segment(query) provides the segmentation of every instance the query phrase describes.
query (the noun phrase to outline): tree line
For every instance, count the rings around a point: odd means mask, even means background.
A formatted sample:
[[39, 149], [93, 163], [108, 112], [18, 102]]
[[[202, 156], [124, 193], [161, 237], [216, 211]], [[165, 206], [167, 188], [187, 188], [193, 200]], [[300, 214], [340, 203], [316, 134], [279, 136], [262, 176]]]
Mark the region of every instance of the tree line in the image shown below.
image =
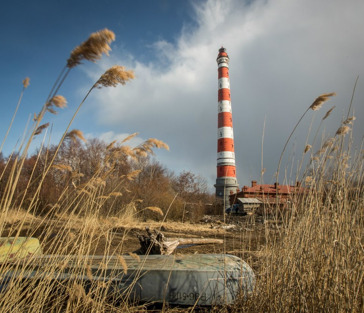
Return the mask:
[[214, 196], [208, 192], [207, 184], [205, 179], [189, 171], [185, 171], [176, 174], [164, 166], [153, 157], [152, 146], [157, 146], [154, 141], [144, 143], [136, 148], [114, 142], [108, 144], [96, 137], [85, 142], [68, 137], [59, 148], [55, 145], [47, 148], [39, 149], [25, 159], [19, 178], [14, 182], [14, 174], [19, 162], [19, 156], [14, 153], [6, 157], [0, 154], [0, 195], [2, 202], [13, 188], [12, 206], [21, 207], [36, 214], [47, 214], [49, 207], [58, 212], [76, 212], [83, 206], [92, 201], [91, 208], [96, 208], [101, 215], [110, 216], [117, 216], [131, 208], [136, 216], [148, 218], [145, 207], [159, 207], [170, 219], [197, 219], [205, 212], [206, 204], [214, 203]]

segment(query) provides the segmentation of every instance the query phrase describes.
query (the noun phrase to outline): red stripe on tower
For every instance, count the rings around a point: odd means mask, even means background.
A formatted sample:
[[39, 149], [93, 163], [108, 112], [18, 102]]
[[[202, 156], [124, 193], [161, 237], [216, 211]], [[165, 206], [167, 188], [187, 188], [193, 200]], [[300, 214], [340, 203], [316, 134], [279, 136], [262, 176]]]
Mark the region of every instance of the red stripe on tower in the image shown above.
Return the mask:
[[218, 114], [218, 128], [223, 127], [232, 127], [232, 114], [229, 112], [221, 112], [219, 113]]
[[218, 139], [218, 147], [217, 151], [218, 153], [222, 152], [227, 151], [234, 153], [234, 140], [231, 138], [220, 138], [222, 139]]
[[217, 167], [216, 192], [216, 196], [224, 199], [224, 207], [229, 207], [228, 198], [231, 192], [235, 193], [238, 187], [236, 176], [233, 129], [230, 90], [229, 67], [229, 58], [225, 48], [222, 47], [219, 51], [217, 59], [218, 69], [218, 128], [217, 157]]

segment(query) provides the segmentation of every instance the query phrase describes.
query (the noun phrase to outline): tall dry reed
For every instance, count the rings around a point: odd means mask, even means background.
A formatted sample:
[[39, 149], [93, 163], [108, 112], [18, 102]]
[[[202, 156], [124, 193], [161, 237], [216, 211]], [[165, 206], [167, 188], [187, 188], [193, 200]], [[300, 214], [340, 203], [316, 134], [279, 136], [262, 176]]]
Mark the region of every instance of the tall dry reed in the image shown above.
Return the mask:
[[[136, 178], [140, 171], [134, 171], [123, 177], [118, 177], [117, 167], [125, 158], [135, 158], [141, 149], [148, 155], [153, 152], [151, 148], [169, 148], [161, 141], [150, 139], [133, 150], [123, 145], [105, 147], [104, 158], [96, 168], [89, 179], [81, 181], [83, 174], [76, 168], [57, 161], [60, 148], [68, 142], [87, 141], [80, 130], [69, 130], [76, 115], [92, 90], [103, 87], [115, 87], [119, 84], [123, 85], [134, 77], [133, 72], [120, 66], [114, 66], [105, 72], [90, 89], [70, 120], [58, 145], [51, 154], [44, 145], [40, 148], [28, 182], [19, 199], [16, 192], [22, 179], [26, 157], [34, 137], [45, 133], [50, 123], [43, 122], [47, 113], [55, 113], [57, 109], [66, 107], [67, 102], [65, 98], [57, 93], [71, 69], [80, 64], [82, 60], [96, 61], [110, 50], [109, 44], [115, 39], [114, 33], [106, 29], [91, 35], [89, 39], [73, 50], [65, 68], [58, 77], [45, 103], [38, 114], [34, 118], [34, 123], [21, 143], [18, 151], [14, 151], [14, 156], [7, 159], [5, 166], [0, 175], [8, 174], [0, 200], [0, 232], [3, 237], [16, 237], [23, 236], [39, 238], [44, 253], [58, 257], [50, 257], [37, 261], [35, 257], [30, 257], [25, 260], [11, 260], [0, 263], [0, 279], [3, 284], [7, 272], [16, 270], [19, 275], [6, 278], [8, 286], [1, 289], [0, 312], [123, 312], [128, 303], [123, 294], [114, 293], [110, 296], [110, 282], [92, 281], [86, 285], [83, 281], [73, 280], [65, 281], [61, 284], [55, 280], [69, 264], [73, 264], [72, 270], [75, 276], [85, 275], [91, 278], [96, 272], [101, 275], [105, 271], [111, 256], [116, 256], [127, 273], [127, 265], [120, 254], [126, 234], [115, 233], [113, 229], [122, 225], [126, 219], [132, 219], [135, 212], [130, 213], [128, 209], [118, 208], [121, 214], [113, 219], [106, 213], [113, 211], [114, 199], [122, 196], [120, 190], [124, 183]], [[55, 202], [50, 204], [39, 214], [40, 195], [47, 182], [47, 177], [51, 171], [58, 171], [58, 183], [64, 186]], [[85, 265], [85, 255], [103, 255], [98, 268]], [[29, 79], [25, 79], [21, 95], [8, 131], [10, 130], [25, 89], [29, 84]], [[29, 282], [22, 279], [31, 271], [35, 278]], [[108, 183], [117, 179], [118, 183], [110, 190]], [[109, 211], [101, 211], [107, 201]], [[34, 174], [37, 166], [41, 166], [41, 171]], [[31, 186], [35, 191], [30, 193]]]
[[[355, 119], [348, 117], [332, 137], [325, 141], [304, 172], [304, 180], [306, 191], [303, 197], [292, 206], [286, 223], [280, 223], [281, 228], [278, 236], [271, 236], [267, 231], [267, 244], [263, 250], [257, 277], [257, 285], [253, 297], [241, 299], [234, 307], [233, 311], [254, 312], [364, 312], [364, 201], [363, 162], [363, 150], [352, 151], [350, 123]], [[304, 155], [312, 148], [313, 144], [305, 146]]]
[[[53, 154], [42, 147], [35, 163], [43, 165], [40, 177], [32, 176], [20, 198], [20, 205], [15, 205], [15, 192], [20, 181], [25, 159], [33, 138], [46, 131], [45, 114], [66, 106], [65, 98], [57, 94], [69, 71], [84, 60], [95, 61], [110, 50], [109, 43], [114, 40], [114, 34], [107, 29], [91, 35], [89, 39], [73, 50], [65, 68], [56, 81], [44, 105], [36, 116], [27, 137], [5, 167], [9, 173], [0, 201], [0, 231], [2, 236], [33, 236], [39, 238], [46, 254], [56, 256], [39, 262], [32, 258], [0, 264], [0, 276], [3, 280], [6, 273], [15, 268], [20, 272], [19, 276], [10, 278], [6, 289], [1, 290], [0, 312], [134, 312], [146, 309], [130, 302], [127, 292], [112, 292], [111, 282], [92, 280], [96, 275], [105, 273], [110, 256], [115, 256], [124, 272], [128, 271], [127, 264], [121, 254], [127, 233], [118, 233], [113, 230], [136, 216], [136, 199], [126, 207], [118, 208], [120, 216], [112, 216], [103, 209], [106, 202], [111, 211], [117, 197], [123, 197], [123, 184], [138, 177], [140, 170], [131, 171], [125, 175], [119, 176], [117, 168], [125, 157], [137, 161], [153, 152], [153, 148], [169, 148], [166, 144], [155, 139], [150, 139], [134, 148], [112, 142], [107, 146], [92, 175], [86, 180], [82, 179], [83, 174], [79, 169], [63, 163], [56, 157], [60, 147], [67, 141], [76, 143], [85, 139], [81, 131], [69, 129], [73, 120], [90, 92], [95, 88], [113, 86], [124, 83], [133, 78], [133, 74], [121, 67], [114, 67], [104, 73], [92, 87], [74, 114]], [[240, 299], [231, 307], [217, 307], [214, 311], [251, 312], [362, 312], [364, 303], [364, 239], [363, 155], [362, 150], [356, 155], [352, 154], [350, 140], [351, 125], [355, 119], [348, 116], [332, 138], [322, 144], [319, 152], [310, 163], [302, 178], [306, 183], [307, 191], [302, 198], [295, 202], [284, 222], [275, 220], [281, 231], [272, 234], [267, 225], [265, 229], [265, 244], [259, 254], [258, 264], [255, 268], [258, 282], [254, 294]], [[40, 194], [46, 183], [47, 175], [52, 171], [57, 171], [59, 182], [66, 181], [56, 201], [50, 204], [39, 215], [37, 209], [40, 205]], [[88, 283], [82, 280], [65, 281], [61, 285], [55, 278], [72, 263], [74, 277], [89, 277]], [[295, 128], [309, 110], [317, 110], [332, 94], [325, 94], [315, 100], [302, 116]], [[87, 263], [84, 255], [102, 254], [98, 269]], [[240, 235], [243, 241], [251, 241], [250, 229], [244, 229]], [[22, 279], [28, 271], [36, 269], [34, 279], [27, 282]], [[159, 208], [151, 205], [145, 205], [145, 210], [164, 215]], [[316, 145], [307, 143], [303, 150], [307, 154]], [[37, 186], [33, 195], [28, 192], [33, 183]], [[278, 170], [288, 142], [288, 138], [279, 161]], [[110, 181], [117, 182], [109, 189]], [[28, 81], [22, 87], [27, 88]], [[169, 202], [175, 202], [176, 196]], [[249, 242], [248, 247], [254, 246]]]

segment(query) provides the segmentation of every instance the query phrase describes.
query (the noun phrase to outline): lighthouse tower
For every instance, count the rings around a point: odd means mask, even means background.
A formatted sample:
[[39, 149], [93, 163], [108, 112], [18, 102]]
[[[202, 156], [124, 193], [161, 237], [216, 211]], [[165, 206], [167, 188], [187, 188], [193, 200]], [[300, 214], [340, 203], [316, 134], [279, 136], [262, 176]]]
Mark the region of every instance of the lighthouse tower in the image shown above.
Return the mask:
[[229, 58], [225, 48], [221, 47], [217, 56], [218, 72], [218, 120], [217, 153], [217, 177], [215, 186], [216, 190], [216, 197], [223, 200], [225, 208], [229, 207], [229, 197], [230, 193], [236, 193], [238, 186], [236, 175], [234, 144], [233, 131], [232, 114], [230, 94], [229, 65]]

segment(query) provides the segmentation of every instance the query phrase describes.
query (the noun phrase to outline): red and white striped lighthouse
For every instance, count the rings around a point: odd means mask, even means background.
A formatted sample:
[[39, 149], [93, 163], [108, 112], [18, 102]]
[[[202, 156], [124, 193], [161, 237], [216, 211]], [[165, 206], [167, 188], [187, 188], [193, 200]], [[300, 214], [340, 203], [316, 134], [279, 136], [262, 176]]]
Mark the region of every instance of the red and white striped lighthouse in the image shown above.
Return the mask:
[[236, 193], [238, 186], [236, 175], [233, 128], [230, 90], [229, 67], [229, 58], [225, 48], [221, 47], [217, 56], [218, 72], [218, 137], [217, 148], [217, 177], [215, 186], [216, 190], [216, 197], [223, 199], [225, 208], [229, 207], [229, 196], [231, 192]]

